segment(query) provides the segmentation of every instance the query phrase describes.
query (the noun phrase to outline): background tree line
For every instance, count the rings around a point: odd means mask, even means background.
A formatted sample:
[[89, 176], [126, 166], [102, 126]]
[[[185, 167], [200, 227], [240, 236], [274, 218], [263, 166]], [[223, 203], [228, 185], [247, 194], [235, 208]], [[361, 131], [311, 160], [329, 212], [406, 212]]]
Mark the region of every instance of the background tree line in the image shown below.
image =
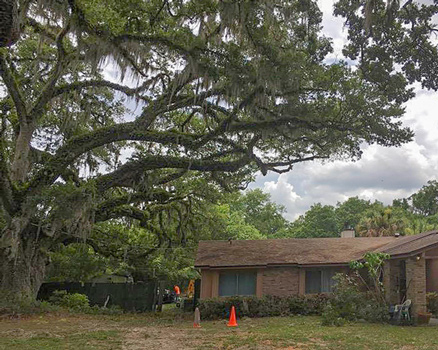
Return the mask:
[[438, 228], [438, 181], [432, 180], [411, 196], [393, 201], [392, 205], [385, 205], [380, 202], [351, 197], [334, 205], [315, 204], [295, 221], [289, 221], [284, 218], [285, 208], [272, 201], [269, 194], [257, 189], [220, 195], [216, 199], [218, 203], [207, 203], [198, 209], [196, 216], [188, 233], [188, 244], [182, 247], [177, 241], [164, 248], [153, 249], [154, 235], [133, 223], [127, 230], [127, 222], [116, 222], [99, 225], [88, 242], [95, 241], [95, 249], [87, 243], [77, 243], [69, 246], [59, 245], [58, 249], [51, 254], [51, 266], [49, 270], [49, 279], [53, 281], [84, 281], [105, 273], [131, 275], [135, 280], [164, 279], [175, 281], [197, 277], [196, 271], [192, 268], [198, 240], [257, 239], [337, 237], [346, 226], [355, 229], [356, 235], [369, 237], [384, 236], [391, 236], [397, 233], [404, 235], [411, 235]]
[[381, 236], [391, 236], [397, 233], [404, 235], [411, 235], [438, 228], [438, 184], [437, 180], [431, 180], [418, 191], [407, 198], [394, 199], [392, 205], [385, 205], [380, 202], [361, 199], [357, 197], [351, 197], [343, 202], [338, 202], [336, 206], [329, 205], [315, 204], [303, 215], [289, 225], [289, 229], [284, 237], [336, 237], [346, 227], [353, 228], [358, 236], [376, 237]]

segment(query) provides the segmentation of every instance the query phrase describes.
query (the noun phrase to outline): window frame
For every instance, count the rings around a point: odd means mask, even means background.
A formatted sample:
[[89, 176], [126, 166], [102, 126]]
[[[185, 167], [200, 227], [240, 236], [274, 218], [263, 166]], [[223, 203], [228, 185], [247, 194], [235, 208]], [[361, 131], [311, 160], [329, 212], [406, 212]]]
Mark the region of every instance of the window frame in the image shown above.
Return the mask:
[[[323, 291], [324, 281], [325, 275], [328, 273], [332, 274], [331, 280], [335, 274], [343, 272], [341, 267], [324, 267], [322, 268], [311, 268], [305, 269], [305, 279], [304, 294], [308, 295], [323, 294], [328, 294], [333, 292], [333, 284], [327, 291]], [[319, 291], [315, 292], [308, 292], [307, 290], [308, 286], [308, 282], [307, 275], [308, 272], [320, 272]]]
[[[249, 270], [224, 270], [219, 272], [218, 291], [218, 296], [221, 297], [244, 296], [256, 296], [257, 294], [257, 274], [258, 274], [257, 270], [251, 270], [253, 269]], [[254, 289], [252, 294], [239, 294], [239, 275], [241, 274], [249, 274], [253, 275], [254, 279]], [[227, 294], [225, 295], [221, 294], [221, 276], [223, 276], [224, 275], [234, 275], [236, 280], [235, 283], [235, 293], [233, 294]]]

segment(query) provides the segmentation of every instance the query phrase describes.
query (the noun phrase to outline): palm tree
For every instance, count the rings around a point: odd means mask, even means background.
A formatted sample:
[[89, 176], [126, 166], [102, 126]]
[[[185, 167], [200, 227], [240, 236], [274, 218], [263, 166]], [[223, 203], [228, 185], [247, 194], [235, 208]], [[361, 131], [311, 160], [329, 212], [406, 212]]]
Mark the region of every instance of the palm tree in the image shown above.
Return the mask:
[[437, 228], [437, 224], [431, 223], [427, 218], [423, 217], [415, 217], [409, 220], [409, 224], [405, 231], [405, 234], [410, 235], [418, 234], [419, 233], [428, 231], [433, 230]]
[[360, 236], [367, 237], [372, 237], [393, 236], [396, 232], [404, 234], [405, 229], [407, 224], [405, 219], [394, 216], [392, 208], [384, 208], [377, 210], [369, 211], [360, 221], [356, 228], [356, 230]]

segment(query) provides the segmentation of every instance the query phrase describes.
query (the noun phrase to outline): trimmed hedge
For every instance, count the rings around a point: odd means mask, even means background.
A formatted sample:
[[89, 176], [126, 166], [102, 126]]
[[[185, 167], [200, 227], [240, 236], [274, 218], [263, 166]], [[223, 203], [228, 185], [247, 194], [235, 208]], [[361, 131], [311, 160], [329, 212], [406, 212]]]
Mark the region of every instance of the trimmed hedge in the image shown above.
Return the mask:
[[324, 294], [319, 294], [310, 296], [290, 296], [286, 297], [270, 296], [265, 296], [261, 298], [250, 296], [241, 296], [222, 298], [204, 299], [199, 301], [199, 307], [202, 319], [217, 319], [228, 318], [231, 306], [235, 306], [237, 317], [265, 317], [278, 316], [301, 315], [320, 315], [322, 312], [330, 297]]

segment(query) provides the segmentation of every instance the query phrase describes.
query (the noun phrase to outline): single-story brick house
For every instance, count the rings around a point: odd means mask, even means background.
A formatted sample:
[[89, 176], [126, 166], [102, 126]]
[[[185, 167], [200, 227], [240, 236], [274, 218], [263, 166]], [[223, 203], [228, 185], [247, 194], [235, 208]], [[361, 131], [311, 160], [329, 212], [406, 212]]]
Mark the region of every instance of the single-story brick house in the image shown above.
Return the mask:
[[389, 302], [393, 304], [399, 303], [406, 299], [411, 299], [413, 303], [412, 307], [414, 314], [426, 310], [426, 292], [438, 291], [438, 231], [431, 231], [412, 236], [396, 237], [355, 237], [352, 231], [344, 231], [341, 238], [278, 239], [266, 240], [213, 241], [200, 241], [195, 266], [201, 270], [201, 289], [200, 298], [206, 298], [237, 295], [255, 295], [259, 297], [266, 295], [287, 296], [331, 292], [333, 285], [332, 277], [338, 272], [347, 272], [350, 260], [359, 260], [368, 252], [384, 252], [390, 254], [390, 259], [385, 262], [383, 281]]

